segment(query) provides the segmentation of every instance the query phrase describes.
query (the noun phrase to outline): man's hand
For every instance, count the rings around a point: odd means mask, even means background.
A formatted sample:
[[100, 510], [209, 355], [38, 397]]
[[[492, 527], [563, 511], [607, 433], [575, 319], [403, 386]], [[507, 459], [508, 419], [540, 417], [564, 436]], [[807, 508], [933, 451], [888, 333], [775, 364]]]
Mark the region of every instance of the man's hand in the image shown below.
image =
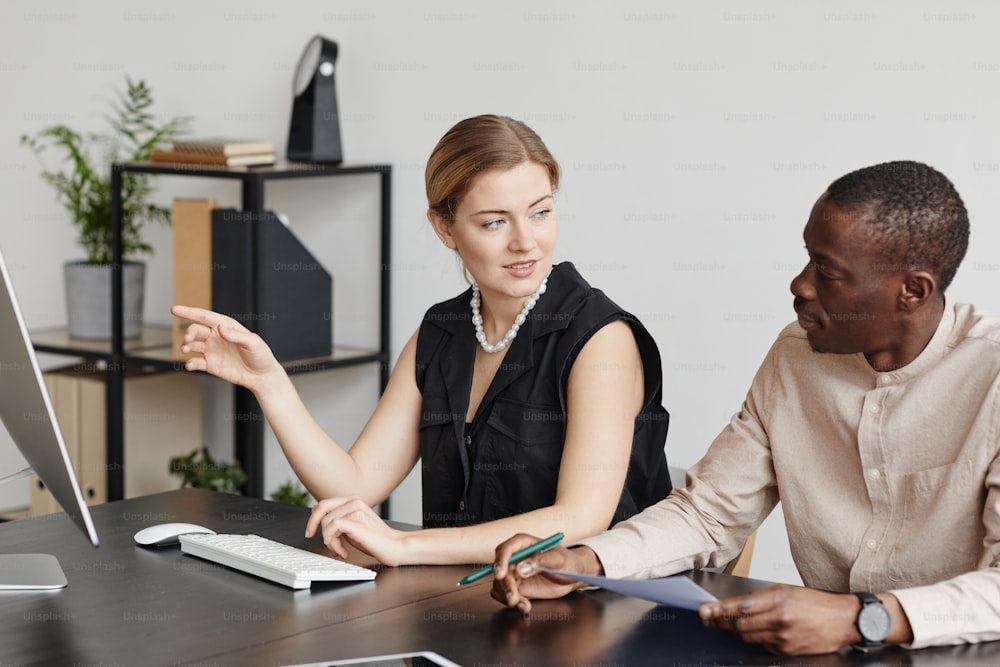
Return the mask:
[[587, 547], [566, 548], [558, 546], [513, 565], [509, 564], [509, 559], [516, 552], [538, 542], [542, 539], [520, 533], [497, 546], [494, 568], [494, 581], [490, 596], [503, 605], [516, 608], [524, 614], [531, 610], [531, 599], [549, 599], [562, 597], [583, 585], [579, 582], [550, 574], [541, 570], [541, 566], [553, 569], [579, 573], [599, 574], [603, 572], [595, 553]]
[[760, 644], [773, 653], [791, 655], [816, 654], [834, 652], [861, 639], [855, 623], [861, 604], [856, 596], [849, 594], [834, 594], [796, 586], [778, 585], [741, 596], [703, 604], [698, 613], [706, 625], [736, 632], [744, 641]]

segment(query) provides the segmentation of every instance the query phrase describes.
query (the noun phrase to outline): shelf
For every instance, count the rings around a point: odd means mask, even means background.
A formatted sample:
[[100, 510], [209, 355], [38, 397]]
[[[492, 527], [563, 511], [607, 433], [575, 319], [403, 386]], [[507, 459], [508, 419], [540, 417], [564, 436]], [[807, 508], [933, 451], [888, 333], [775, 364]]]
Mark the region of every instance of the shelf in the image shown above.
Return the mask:
[[245, 180], [266, 180], [291, 179], [391, 172], [391, 166], [386, 164], [341, 164], [335, 165], [279, 161], [272, 165], [238, 167], [140, 162], [125, 163], [121, 165], [123, 172], [134, 173], [188, 176]]
[[[140, 337], [123, 340], [126, 364], [145, 365], [167, 369], [182, 370], [184, 366], [184, 359], [178, 355], [172, 346], [172, 329], [167, 326], [145, 326]], [[31, 339], [36, 351], [64, 355], [75, 353], [79, 356], [100, 361], [111, 359], [111, 340], [91, 340], [70, 337], [64, 327], [31, 331]], [[282, 363], [289, 375], [388, 361], [385, 355], [375, 348], [349, 346], [334, 346], [330, 355], [326, 356], [292, 360]]]
[[[282, 364], [289, 375], [319, 371], [385, 361], [385, 355], [373, 348], [358, 348], [335, 345], [329, 356], [291, 360]], [[144, 364], [168, 368], [183, 369], [184, 359], [178, 357], [169, 345], [164, 348], [146, 348], [127, 355], [125, 360], [129, 363]]]
[[[383, 392], [389, 379], [391, 230], [391, 164], [315, 164], [280, 161], [273, 165], [252, 167], [219, 167], [208, 165], [178, 165], [143, 162], [114, 164], [111, 169], [112, 275], [111, 287], [112, 335], [111, 340], [83, 340], [69, 337], [64, 329], [49, 329], [32, 332], [34, 348], [40, 352], [88, 358], [104, 364], [107, 413], [107, 500], [123, 498], [124, 434], [123, 393], [124, 371], [130, 365], [143, 365], [182, 371], [184, 363], [172, 348], [171, 326], [146, 326], [139, 337], [128, 339], [122, 337], [122, 290], [121, 259], [122, 179], [127, 174], [157, 175], [235, 180], [240, 183], [242, 211], [261, 214], [265, 209], [265, 183], [276, 180], [363, 175], [377, 176], [380, 220], [379, 330], [377, 348], [335, 346], [329, 356], [284, 362], [284, 366], [290, 375], [368, 364], [376, 365]], [[234, 387], [234, 415], [239, 415], [234, 428], [234, 453], [248, 474], [245, 494], [263, 498], [264, 426], [260, 408], [251, 392], [241, 387]], [[251, 245], [259, 243], [255, 231]], [[387, 501], [381, 506], [384, 514], [389, 506]]]
[[[80, 356], [91, 358], [111, 358], [113, 352], [111, 339], [103, 339], [95, 340], [70, 337], [64, 327], [30, 331], [30, 337], [34, 346], [37, 351], [59, 354], [69, 354], [76, 353]], [[122, 339], [123, 350], [131, 356], [139, 352], [158, 350], [162, 348], [169, 350], [172, 344], [171, 327], [144, 326], [140, 337]]]

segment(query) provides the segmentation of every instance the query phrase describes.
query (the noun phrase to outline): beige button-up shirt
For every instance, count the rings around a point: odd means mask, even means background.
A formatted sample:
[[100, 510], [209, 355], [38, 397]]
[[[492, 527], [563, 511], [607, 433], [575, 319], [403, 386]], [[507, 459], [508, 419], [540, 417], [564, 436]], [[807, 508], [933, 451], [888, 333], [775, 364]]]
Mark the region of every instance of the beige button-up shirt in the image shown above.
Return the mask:
[[743, 542], [781, 499], [791, 551], [804, 584], [810, 587], [839, 592], [894, 592], [906, 612], [915, 636], [912, 647], [1000, 639], [1000, 320], [962, 304], [946, 308], [938, 329], [923, 352], [909, 365], [887, 374], [874, 371], [863, 356], [815, 353], [797, 323], [784, 328], [758, 371], [740, 412], [714, 441], [704, 458], [689, 471], [688, 486], [610, 531], [582, 541], [597, 553], [609, 577], [660, 577], [688, 569], [723, 565], [739, 551]]

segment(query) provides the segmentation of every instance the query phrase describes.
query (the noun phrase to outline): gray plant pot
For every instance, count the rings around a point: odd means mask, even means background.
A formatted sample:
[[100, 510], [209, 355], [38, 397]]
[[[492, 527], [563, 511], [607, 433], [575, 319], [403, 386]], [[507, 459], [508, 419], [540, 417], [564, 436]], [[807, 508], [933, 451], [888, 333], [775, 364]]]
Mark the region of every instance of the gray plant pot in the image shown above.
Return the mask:
[[[94, 265], [79, 261], [65, 263], [64, 269], [67, 305], [68, 331], [70, 337], [88, 339], [109, 339], [111, 335], [111, 265]], [[145, 264], [141, 262], [124, 262], [122, 271], [123, 291], [123, 337], [128, 338], [140, 337], [143, 323], [143, 302], [145, 271]]]

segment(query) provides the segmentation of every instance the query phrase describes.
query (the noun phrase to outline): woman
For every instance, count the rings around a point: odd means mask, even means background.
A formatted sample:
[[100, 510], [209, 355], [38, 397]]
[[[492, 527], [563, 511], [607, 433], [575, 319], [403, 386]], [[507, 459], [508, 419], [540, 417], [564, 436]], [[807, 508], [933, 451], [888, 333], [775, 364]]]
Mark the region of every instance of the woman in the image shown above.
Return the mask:
[[[661, 401], [661, 367], [657, 346], [639, 322], [587, 284], [569, 263], [552, 266], [557, 227], [553, 197], [559, 181], [559, 167], [538, 136], [521, 122], [488, 114], [459, 122], [439, 141], [426, 167], [428, 218], [443, 244], [457, 253], [473, 286], [460, 296], [432, 307], [401, 353], [377, 409], [349, 451], [343, 451], [310, 417], [288, 378], [263, 341], [234, 320], [210, 311], [175, 305], [173, 314], [191, 321], [181, 349], [199, 355], [186, 362], [189, 370], [203, 370], [252, 390], [298, 477], [318, 500], [305, 529], [308, 537], [321, 528], [325, 544], [337, 555], [346, 558], [345, 540], [388, 565], [490, 562], [496, 545], [514, 532], [563, 533], [569, 541], [591, 535], [663, 498], [670, 490], [663, 448], [668, 419]], [[423, 462], [423, 530], [406, 532], [390, 528], [371, 510], [397, 487], [419, 459]]]

